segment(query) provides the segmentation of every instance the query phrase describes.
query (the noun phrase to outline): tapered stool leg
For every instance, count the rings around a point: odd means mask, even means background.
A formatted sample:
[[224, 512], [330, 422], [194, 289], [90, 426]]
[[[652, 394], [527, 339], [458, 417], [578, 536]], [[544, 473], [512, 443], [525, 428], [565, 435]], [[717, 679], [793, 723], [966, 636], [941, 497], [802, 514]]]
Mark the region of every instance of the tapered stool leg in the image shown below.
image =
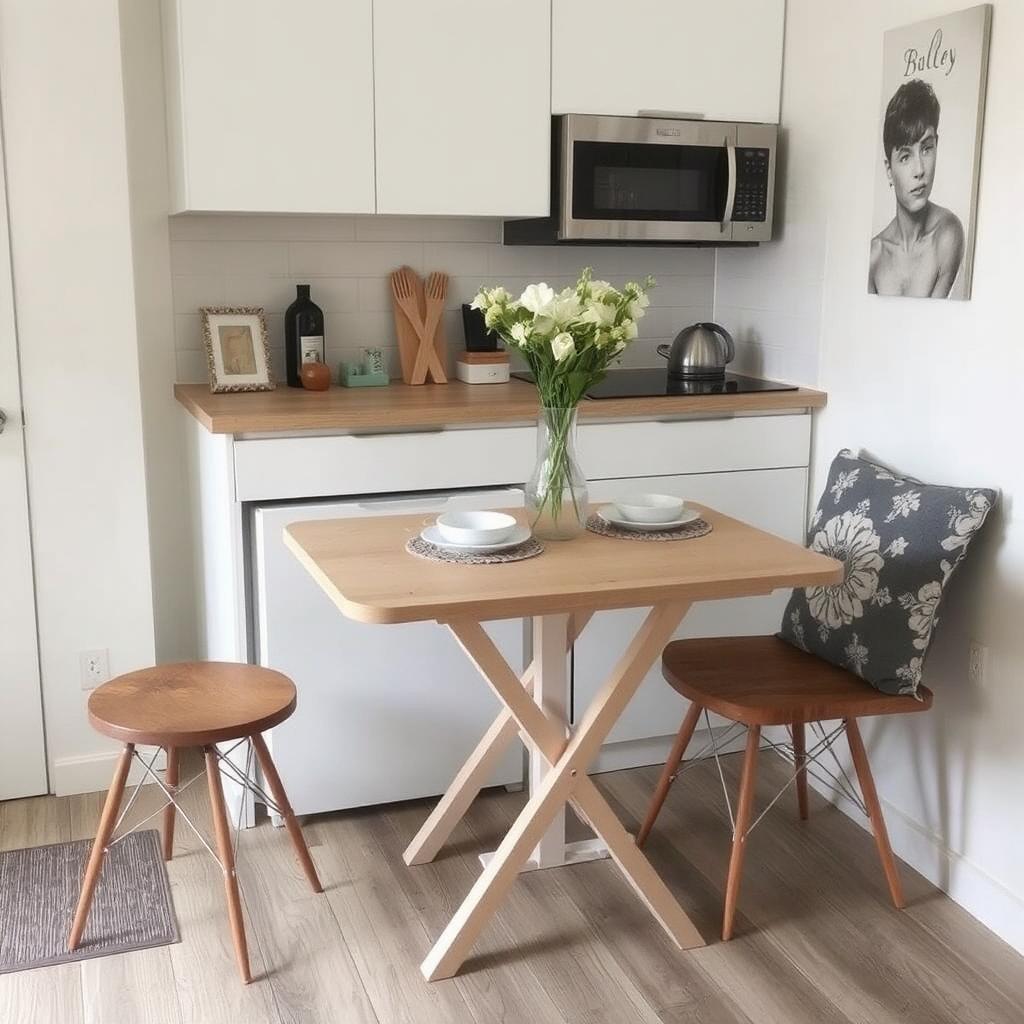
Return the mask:
[[905, 902], [900, 878], [889, 840], [885, 823], [863, 741], [856, 720], [852, 718], [846, 720], [846, 732], [851, 754], [864, 800], [869, 816], [878, 852], [887, 881], [893, 903], [897, 909], [904, 909]]
[[291, 838], [299, 861], [314, 892], [319, 893], [323, 891], [316, 869], [309, 852], [300, 826], [293, 812], [281, 780], [262, 735], [254, 734], [251, 738], [260, 766], [273, 797], [277, 803]]
[[218, 760], [214, 748], [206, 747], [204, 751], [209, 793], [219, 859], [223, 870], [226, 898], [238, 966], [243, 982], [247, 984], [251, 981], [250, 969], [241, 903], [235, 869], [234, 858], [221, 780]]
[[68, 943], [69, 951], [76, 950], [84, 932], [95, 891], [100, 875], [107, 846], [113, 834], [121, 804], [134, 750], [134, 744], [126, 744], [119, 758], [111, 786], [106, 799], [88, 862], [73, 924]]
[[792, 734], [799, 815], [802, 820], [807, 820], [809, 816], [807, 776], [806, 769], [805, 722], [799, 721], [792, 724]]
[[[170, 861], [173, 856], [173, 848], [176, 806], [170, 801], [163, 811], [163, 854], [165, 861]], [[168, 789], [174, 794], [179, 783], [179, 749], [175, 747], [166, 747], [166, 766], [165, 781]]]
[[726, 887], [722, 937], [724, 942], [730, 940], [732, 936], [748, 832], [753, 810], [756, 769], [760, 737], [760, 727], [752, 724], [748, 730], [735, 823], [733, 842]]
[[636, 845], [642, 848], [662, 807], [696, 727], [702, 708], [695, 703], [691, 703], [666, 762], [643, 823], [636, 837]]

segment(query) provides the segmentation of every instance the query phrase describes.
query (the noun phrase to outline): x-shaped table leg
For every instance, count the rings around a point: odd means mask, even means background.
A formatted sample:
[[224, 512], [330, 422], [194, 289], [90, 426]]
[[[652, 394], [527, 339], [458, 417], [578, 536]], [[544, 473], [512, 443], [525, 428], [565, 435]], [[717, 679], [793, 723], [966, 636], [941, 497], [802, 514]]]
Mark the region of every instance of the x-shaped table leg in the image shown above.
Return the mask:
[[[610, 855], [662, 926], [680, 949], [704, 945], [698, 932], [585, 772], [587, 767], [686, 612], [689, 603], [670, 603], [654, 607], [569, 739], [559, 724], [549, 719], [533, 700], [524, 681], [516, 676], [478, 621], [460, 620], [448, 626], [506, 708], [516, 726], [552, 765], [546, 774], [421, 966], [422, 974], [431, 981], [456, 975], [478, 936], [558, 812], [569, 802], [605, 843]], [[465, 797], [479, 776], [471, 769], [472, 784], [450, 789], [444, 800], [456, 790], [456, 799], [448, 802], [447, 816], [465, 810], [475, 794]], [[487, 734], [494, 740], [513, 728], [499, 717]], [[422, 862], [415, 858], [418, 835], [405, 856], [409, 863]], [[417, 847], [420, 854], [431, 846], [434, 834]], [[479, 763], [487, 735], [474, 754]]]
[[[404, 852], [405, 863], [410, 866], [425, 864], [433, 860], [471, 804], [491, 776], [497, 763], [521, 728], [509, 707], [503, 708]], [[567, 636], [566, 655], [592, 616], [593, 612], [582, 612], [572, 617]], [[527, 694], [533, 694], [536, 658], [519, 681]], [[523, 733], [523, 742], [529, 744], [529, 738]]]

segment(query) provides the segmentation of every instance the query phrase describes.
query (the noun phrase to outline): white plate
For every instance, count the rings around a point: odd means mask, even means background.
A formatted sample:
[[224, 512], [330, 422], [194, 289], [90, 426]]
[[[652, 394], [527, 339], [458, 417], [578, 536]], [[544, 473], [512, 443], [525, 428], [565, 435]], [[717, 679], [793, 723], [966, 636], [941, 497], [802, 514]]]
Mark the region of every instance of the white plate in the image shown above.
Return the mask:
[[424, 528], [420, 535], [421, 539], [446, 551], [480, 554], [494, 553], [516, 547], [530, 538], [531, 534], [530, 527], [517, 524], [510, 537], [499, 543], [479, 545], [453, 544], [445, 539], [435, 524]]
[[641, 532], [662, 532], [683, 526], [700, 518], [700, 513], [696, 510], [685, 508], [681, 518], [670, 522], [658, 523], [640, 523], [624, 519], [617, 513], [614, 505], [609, 505], [599, 509], [597, 514], [608, 524], [619, 528]]

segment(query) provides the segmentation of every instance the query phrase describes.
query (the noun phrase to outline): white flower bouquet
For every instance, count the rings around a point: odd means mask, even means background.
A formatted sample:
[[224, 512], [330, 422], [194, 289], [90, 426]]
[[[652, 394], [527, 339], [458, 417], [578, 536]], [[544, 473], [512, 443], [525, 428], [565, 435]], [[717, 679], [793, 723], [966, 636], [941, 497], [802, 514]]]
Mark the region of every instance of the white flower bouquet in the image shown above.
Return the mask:
[[[575, 286], [556, 293], [547, 283], [530, 284], [517, 300], [503, 287], [482, 288], [471, 305], [483, 312], [486, 326], [498, 333], [508, 346], [520, 352], [530, 368], [540, 395], [541, 412], [537, 471], [527, 486], [527, 505], [531, 507], [534, 531], [550, 537], [570, 536], [582, 529], [586, 503], [586, 484], [574, 460], [572, 446], [576, 408], [587, 391], [603, 379], [608, 369], [638, 335], [637, 321], [642, 318], [649, 303], [647, 293], [654, 284], [653, 278], [628, 283], [620, 290], [605, 281], [593, 281], [589, 267], [582, 272]], [[571, 502], [574, 521], [566, 525], [562, 506]]]

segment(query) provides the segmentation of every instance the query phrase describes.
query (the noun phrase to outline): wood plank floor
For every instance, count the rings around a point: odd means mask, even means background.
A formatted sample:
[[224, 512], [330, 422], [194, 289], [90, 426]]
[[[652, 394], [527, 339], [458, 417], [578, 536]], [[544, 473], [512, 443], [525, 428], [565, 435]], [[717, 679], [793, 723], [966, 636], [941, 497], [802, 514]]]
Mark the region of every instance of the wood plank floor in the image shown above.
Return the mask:
[[[284, 833], [265, 822], [241, 836], [239, 864], [254, 977], [248, 988], [237, 980], [218, 869], [182, 822], [169, 876], [184, 941], [176, 945], [0, 977], [0, 1022], [43, 1024], [334, 1024], [660, 1024], [1020, 1024], [1024, 1017], [1024, 960], [911, 870], [902, 869], [910, 907], [901, 913], [892, 910], [870, 835], [812, 793], [812, 820], [798, 821], [794, 796], [782, 799], [750, 838], [736, 939], [717, 942], [729, 841], [728, 822], [715, 768], [708, 762], [685, 774], [673, 789], [647, 847], [650, 857], [709, 941], [707, 948], [682, 953], [674, 949], [609, 861], [523, 875], [458, 978], [430, 985], [421, 980], [418, 965], [479, 871], [476, 852], [493, 848], [525, 800], [524, 794], [485, 793], [433, 864], [407, 869], [400, 854], [428, 811], [424, 801], [322, 816], [307, 821], [307, 838], [327, 892], [311, 894]], [[98, 818], [100, 795], [0, 803], [0, 849], [89, 837]], [[656, 768], [600, 775], [597, 782], [629, 828], [636, 828], [657, 777]], [[762, 807], [785, 776], [781, 761], [764, 756], [757, 797]], [[206, 827], [205, 786], [199, 783], [185, 794], [191, 814]], [[156, 807], [160, 794], [148, 791], [139, 798], [139, 819]], [[729, 785], [738, 783], [738, 759], [724, 759]]]

